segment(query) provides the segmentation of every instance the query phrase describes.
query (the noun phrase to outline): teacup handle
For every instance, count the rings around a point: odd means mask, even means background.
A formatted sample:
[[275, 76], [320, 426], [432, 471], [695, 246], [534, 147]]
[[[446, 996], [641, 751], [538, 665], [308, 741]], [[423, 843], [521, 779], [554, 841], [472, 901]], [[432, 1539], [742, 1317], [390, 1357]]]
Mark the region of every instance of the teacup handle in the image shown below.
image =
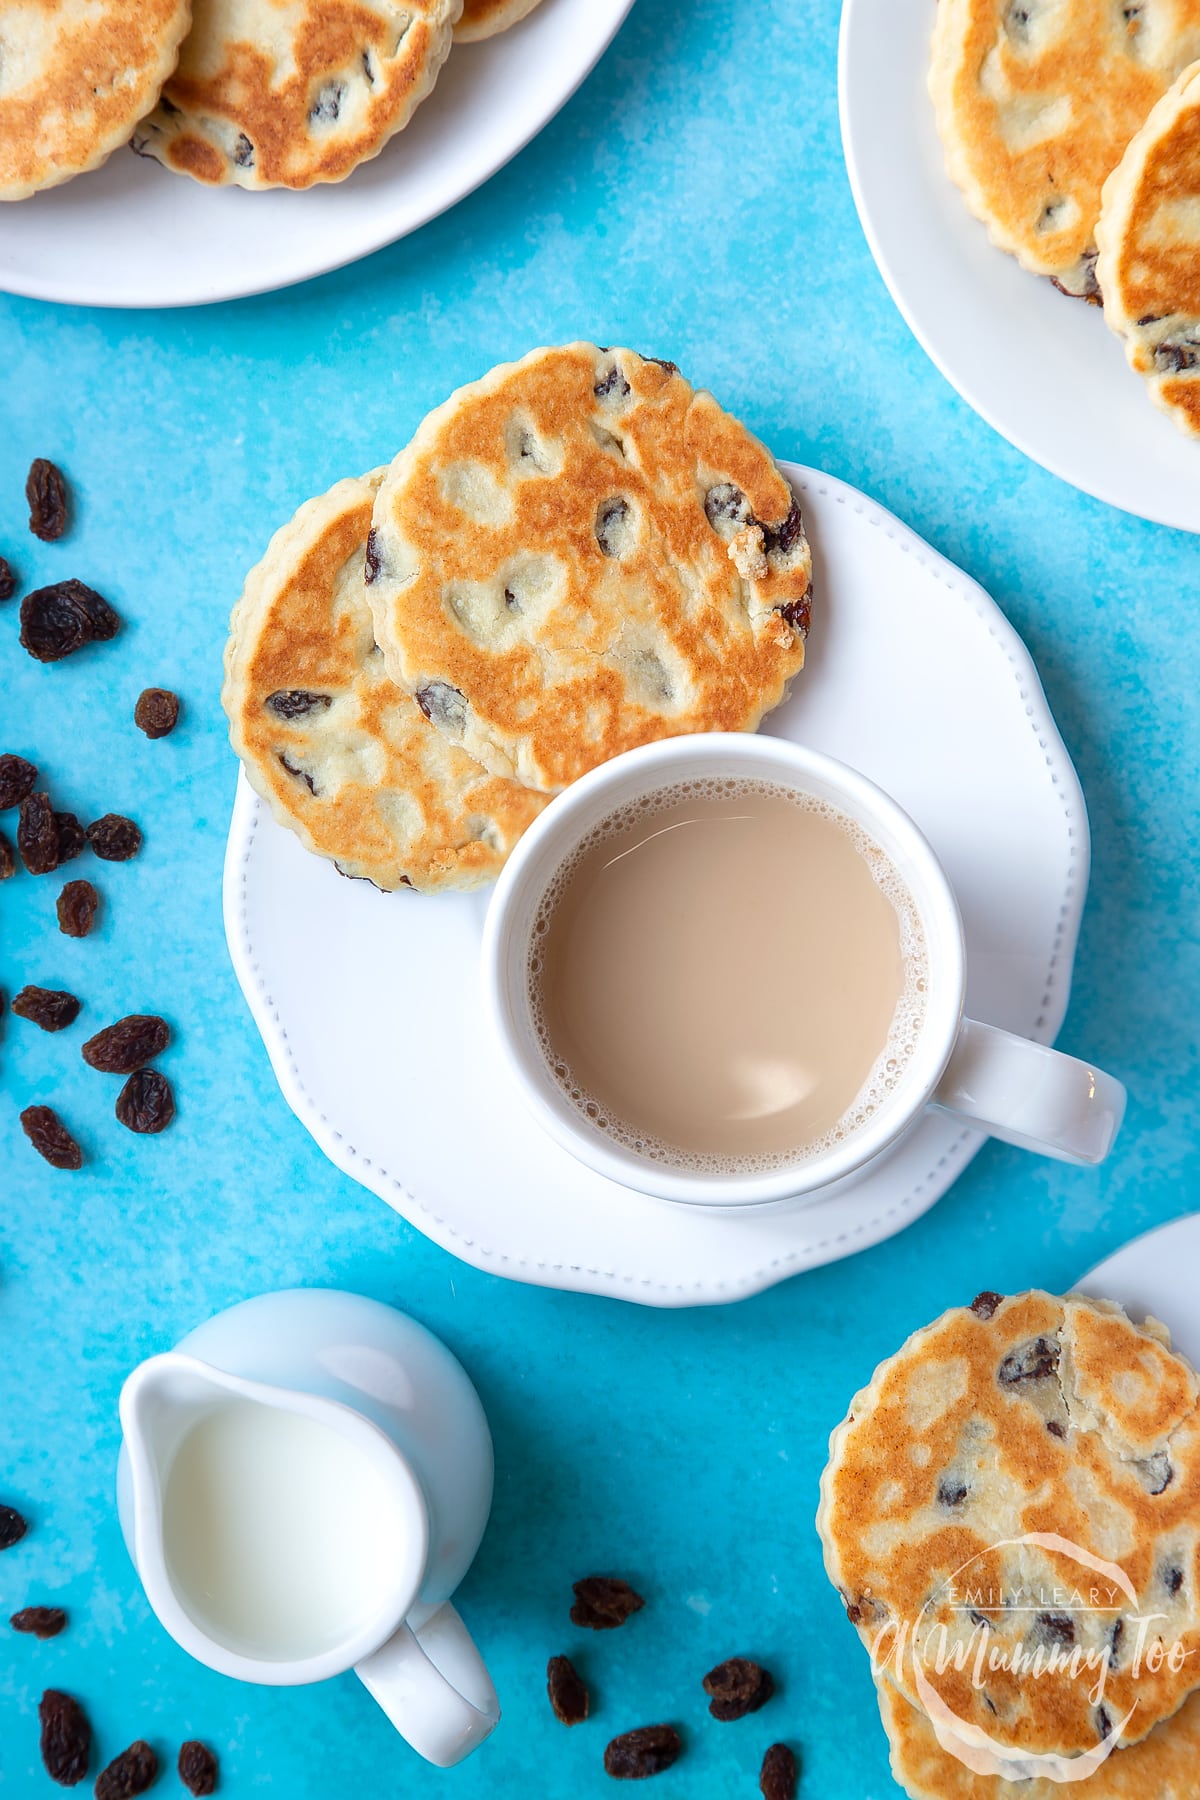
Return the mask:
[[1125, 1114], [1126, 1092], [1120, 1081], [1077, 1059], [992, 1026], [966, 1019], [932, 1103], [1002, 1140], [1069, 1163], [1098, 1165], [1108, 1155]]
[[450, 1767], [462, 1760], [488, 1736], [499, 1721], [500, 1711], [496, 1693], [481, 1657], [454, 1607], [445, 1603], [416, 1631], [406, 1623], [377, 1651], [357, 1666], [355, 1672], [411, 1747], [434, 1766]]

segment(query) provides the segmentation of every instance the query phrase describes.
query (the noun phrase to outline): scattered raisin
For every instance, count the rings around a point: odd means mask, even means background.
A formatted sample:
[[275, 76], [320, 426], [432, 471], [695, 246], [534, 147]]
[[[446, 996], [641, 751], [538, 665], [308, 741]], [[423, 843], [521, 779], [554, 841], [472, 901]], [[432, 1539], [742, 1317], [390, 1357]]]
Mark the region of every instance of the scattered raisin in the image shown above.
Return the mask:
[[785, 1744], [777, 1743], [770, 1746], [764, 1756], [760, 1772], [759, 1785], [763, 1800], [795, 1800], [798, 1780], [798, 1763], [794, 1752]]
[[142, 1068], [131, 1074], [120, 1092], [115, 1108], [117, 1120], [137, 1134], [157, 1134], [166, 1128], [175, 1117], [175, 1105], [172, 1090], [165, 1076], [151, 1068]]
[[32, 792], [21, 801], [17, 835], [17, 847], [27, 870], [34, 875], [49, 873], [59, 866], [59, 833], [55, 814], [46, 792]]
[[1035, 1618], [1032, 1634], [1035, 1642], [1050, 1647], [1072, 1647], [1076, 1641], [1076, 1628], [1074, 1620], [1068, 1615], [1057, 1615], [1042, 1613]]
[[374, 527], [369, 530], [366, 544], [364, 566], [364, 584], [372, 585], [381, 572], [382, 564], [377, 536]]
[[723, 1722], [734, 1721], [760, 1709], [771, 1697], [775, 1689], [770, 1673], [748, 1658], [734, 1657], [716, 1666], [703, 1678], [702, 1687], [710, 1697], [709, 1713], [716, 1719]]
[[604, 1753], [604, 1769], [611, 1778], [626, 1780], [639, 1780], [658, 1774], [673, 1765], [682, 1752], [682, 1741], [674, 1727], [667, 1725], [651, 1725], [632, 1730], [612, 1739]]
[[4, 833], [0, 832], [0, 881], [6, 880], [14, 874], [16, 865], [15, 853], [11, 843]]
[[44, 458], [37, 458], [31, 464], [26, 483], [25, 492], [29, 507], [29, 530], [41, 540], [48, 542], [61, 538], [67, 526], [67, 492], [64, 477], [55, 464]]
[[97, 1033], [82, 1045], [82, 1054], [87, 1065], [101, 1072], [128, 1075], [146, 1065], [164, 1049], [170, 1040], [170, 1030], [165, 1020], [156, 1015], [129, 1015]]
[[142, 1740], [137, 1740], [117, 1757], [100, 1773], [95, 1784], [95, 1800], [132, 1800], [148, 1791], [158, 1776], [158, 1759], [151, 1746]]
[[630, 1616], [643, 1608], [645, 1601], [624, 1579], [592, 1575], [573, 1584], [576, 1600], [570, 1611], [570, 1619], [576, 1625], [595, 1630], [614, 1629], [624, 1624]]
[[10, 1548], [24, 1537], [28, 1529], [27, 1522], [17, 1510], [9, 1506], [0, 1504], [0, 1551]]
[[178, 696], [171, 691], [163, 688], [154, 687], [143, 690], [136, 703], [134, 711], [134, 723], [149, 739], [157, 739], [168, 735], [174, 728], [179, 718], [180, 704]]
[[424, 716], [448, 735], [461, 738], [465, 730], [467, 714], [467, 702], [462, 692], [446, 682], [434, 680], [417, 689], [414, 695]]
[[90, 1757], [91, 1731], [87, 1718], [78, 1702], [71, 1696], [58, 1690], [47, 1690], [43, 1695], [38, 1709], [41, 1726], [41, 1754], [45, 1768], [54, 1781], [65, 1786], [75, 1786], [86, 1777]]
[[83, 583], [73, 579], [35, 590], [22, 599], [20, 614], [20, 643], [31, 655], [41, 662], [55, 662], [73, 654], [91, 642], [110, 640], [117, 632], [120, 622], [118, 615], [100, 595]]
[[32, 792], [37, 778], [37, 767], [24, 758], [10, 753], [0, 754], [0, 812], [17, 806]]
[[55, 812], [54, 816], [58, 853], [58, 866], [73, 859], [81, 853], [86, 841], [84, 830], [75, 814], [68, 812]]
[[1046, 1427], [1047, 1431], [1055, 1437], [1061, 1440], [1067, 1438], [1067, 1429], [1061, 1422], [1054, 1420], [1048, 1420]]
[[300, 690], [279, 690], [268, 696], [265, 704], [277, 717], [288, 720], [303, 716], [315, 710], [324, 710], [329, 708], [332, 702], [332, 695]]
[[785, 603], [775, 609], [778, 614], [789, 627], [803, 637], [807, 637], [811, 623], [811, 591], [803, 597]]
[[589, 1713], [589, 1697], [588, 1690], [569, 1659], [563, 1655], [550, 1657], [547, 1668], [547, 1691], [552, 1709], [557, 1719], [565, 1725], [572, 1726], [585, 1720]]
[[947, 1476], [940, 1481], [937, 1491], [937, 1503], [944, 1508], [953, 1509], [960, 1507], [968, 1499], [969, 1490], [968, 1485], [956, 1478]]
[[988, 1290], [977, 1295], [971, 1305], [970, 1310], [982, 1320], [989, 1321], [1003, 1303], [1003, 1296], [993, 1291]]
[[86, 837], [94, 853], [103, 860], [120, 862], [132, 859], [140, 850], [143, 840], [141, 831], [135, 823], [123, 815], [109, 813], [87, 826]]
[[627, 500], [620, 496], [614, 496], [600, 503], [596, 513], [595, 534], [600, 551], [606, 558], [614, 558], [621, 554], [628, 541], [630, 508]]
[[81, 1002], [68, 991], [50, 990], [38, 986], [26, 985], [13, 997], [12, 1010], [15, 1016], [36, 1024], [46, 1032], [57, 1032], [72, 1024], [79, 1014]]
[[626, 398], [631, 393], [631, 387], [619, 365], [614, 361], [605, 375], [596, 382], [593, 388], [593, 393], [596, 398], [605, 399], [614, 398], [618, 400]]
[[10, 1617], [10, 1625], [16, 1632], [32, 1635], [41, 1640], [47, 1640], [60, 1634], [66, 1626], [67, 1618], [65, 1611], [59, 1608], [44, 1606], [26, 1607]]
[[11, 598], [16, 590], [17, 578], [9, 563], [4, 557], [0, 556], [0, 601], [5, 601]]
[[52, 1108], [44, 1105], [33, 1105], [23, 1110], [20, 1115], [21, 1124], [33, 1147], [55, 1168], [66, 1170], [79, 1170], [82, 1166], [82, 1152], [79, 1145]]
[[56, 907], [59, 928], [64, 934], [74, 938], [85, 938], [92, 930], [98, 909], [99, 897], [92, 883], [83, 879], [76, 879], [65, 884], [57, 900]]
[[216, 1790], [218, 1771], [217, 1759], [212, 1751], [198, 1740], [188, 1740], [181, 1747], [178, 1760], [178, 1772], [181, 1780], [194, 1797], [211, 1796]]

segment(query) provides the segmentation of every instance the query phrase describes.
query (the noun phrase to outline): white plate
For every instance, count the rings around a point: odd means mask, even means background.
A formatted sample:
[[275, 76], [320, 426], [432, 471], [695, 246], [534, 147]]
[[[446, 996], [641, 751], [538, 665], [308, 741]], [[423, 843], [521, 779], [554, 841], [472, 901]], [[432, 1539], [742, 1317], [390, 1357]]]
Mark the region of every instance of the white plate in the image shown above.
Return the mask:
[[100, 306], [163, 307], [204, 303], [278, 289], [356, 260], [420, 227], [475, 189], [520, 150], [562, 107], [598, 60], [633, 5], [633, 0], [544, 0], [522, 24], [481, 44], [455, 46], [432, 94], [382, 154], [341, 183], [297, 193], [209, 189], [122, 148], [98, 171], [0, 211], [0, 289], [37, 298]]
[[1093, 1297], [1117, 1300], [1136, 1321], [1151, 1313], [1170, 1328], [1175, 1346], [1198, 1368], [1200, 1362], [1200, 1212], [1145, 1233], [1089, 1273], [1076, 1286]]
[[[275, 821], [241, 777], [225, 863], [225, 925], [234, 965], [287, 1101], [330, 1158], [446, 1249], [484, 1269], [531, 1282], [673, 1306], [732, 1300], [875, 1243], [900, 1230], [935, 1203], [984, 1140], [941, 1114], [928, 1112], [904, 1143], [857, 1178], [806, 1203], [725, 1213], [688, 1208], [636, 1194], [579, 1166], [527, 1117], [483, 1027], [477, 960], [486, 896], [387, 896], [339, 876]], [[964, 916], [968, 953], [968, 1009], [972, 1015], [1050, 1042], [1063, 1020], [1088, 873], [1089, 843], [1084, 801], [1025, 648], [986, 593], [885, 512], [840, 481], [786, 463], [815, 547], [817, 606], [807, 669], [766, 728], [855, 764], [896, 796], [932, 840], [955, 885]]]
[[1023, 453], [1085, 492], [1143, 518], [1200, 532], [1200, 449], [1150, 404], [1142, 381], [1128, 368], [1120, 341], [1107, 327], [1099, 309], [1067, 298], [993, 246], [946, 174], [926, 81], [936, 0], [844, 0], [840, 38], [839, 89], [843, 147], [856, 205], [872, 254], [896, 304], [927, 353], [968, 404]]

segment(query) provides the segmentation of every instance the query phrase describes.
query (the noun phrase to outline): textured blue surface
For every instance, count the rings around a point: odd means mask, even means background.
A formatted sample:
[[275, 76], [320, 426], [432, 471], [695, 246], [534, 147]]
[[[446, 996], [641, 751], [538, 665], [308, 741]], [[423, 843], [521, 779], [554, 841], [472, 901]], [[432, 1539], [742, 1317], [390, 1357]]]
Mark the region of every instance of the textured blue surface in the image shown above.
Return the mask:
[[[0, 1042], [0, 1493], [30, 1514], [30, 1537], [0, 1558], [0, 1614], [39, 1600], [71, 1609], [69, 1631], [52, 1644], [0, 1635], [0, 1789], [15, 1800], [50, 1792], [37, 1766], [35, 1705], [43, 1686], [64, 1685], [86, 1700], [105, 1758], [141, 1734], [171, 1757], [182, 1735], [200, 1734], [221, 1753], [224, 1793], [582, 1796], [605, 1791], [600, 1752], [613, 1732], [663, 1717], [680, 1722], [688, 1753], [654, 1795], [751, 1796], [763, 1747], [781, 1736], [803, 1749], [805, 1800], [894, 1795], [865, 1659], [824, 1579], [812, 1519], [826, 1439], [854, 1390], [909, 1330], [983, 1287], [1062, 1286], [1133, 1235], [1194, 1206], [1200, 1151], [1194, 1078], [1200, 997], [1195, 858], [1200, 719], [1191, 655], [1200, 541], [1119, 516], [1031, 466], [964, 408], [909, 337], [870, 261], [853, 212], [836, 131], [834, 1], [642, 0], [581, 94], [517, 161], [449, 216], [361, 265], [286, 294], [199, 312], [107, 315], [0, 300], [0, 545], [28, 583], [77, 573], [109, 594], [129, 623], [119, 639], [55, 668], [36, 665], [17, 647], [15, 605], [0, 609], [0, 747], [35, 755], [63, 803], [86, 815], [128, 809], [147, 829], [137, 863], [90, 868], [105, 896], [102, 927], [81, 944], [54, 931], [55, 880], [20, 876], [0, 890], [0, 986], [69, 985], [86, 997], [84, 1016], [60, 1038], [8, 1018]], [[243, 573], [301, 499], [387, 458], [450, 388], [535, 344], [580, 335], [672, 356], [775, 448], [861, 485], [989, 587], [1029, 642], [1091, 805], [1095, 869], [1063, 1047], [1084, 1051], [1128, 1080], [1133, 1102], [1117, 1155], [1100, 1174], [1073, 1171], [990, 1145], [935, 1211], [892, 1243], [729, 1310], [657, 1315], [612, 1302], [517, 1287], [458, 1265], [327, 1165], [281, 1101], [230, 970], [220, 925], [220, 865], [235, 772], [217, 699], [226, 617]], [[442, 1776], [413, 1758], [351, 1676], [314, 1691], [240, 1688], [189, 1663], [151, 1618], [122, 1549], [112, 1500], [118, 1386], [132, 1365], [233, 1299], [288, 1284], [339, 1284], [400, 1304], [444, 1336], [474, 1374], [493, 1422], [498, 1464], [496, 1513], [460, 1600], [502, 1690], [503, 1727], [471, 1763]], [[178, 1087], [180, 1117], [162, 1140], [131, 1138], [112, 1119], [115, 1083], [86, 1071], [77, 1052], [86, 1030], [127, 1011], [161, 1006], [179, 1027], [164, 1063]], [[720, 1656], [756, 1652], [777, 1672], [781, 1695], [755, 1719], [723, 1727], [707, 1718], [698, 1678]], [[629, 1572], [648, 1606], [623, 1632], [582, 1640], [566, 1619], [570, 1580], [594, 1568]], [[60, 547], [26, 536], [20, 489], [33, 454], [59, 457], [81, 496], [76, 528]], [[24, 1145], [15, 1116], [33, 1098], [57, 1099], [89, 1150], [87, 1173], [55, 1174]], [[594, 1692], [594, 1719], [569, 1735], [550, 1718], [542, 1689], [546, 1656], [574, 1650]], [[187, 711], [174, 737], [151, 744], [131, 727], [133, 698], [150, 681], [178, 688]]]

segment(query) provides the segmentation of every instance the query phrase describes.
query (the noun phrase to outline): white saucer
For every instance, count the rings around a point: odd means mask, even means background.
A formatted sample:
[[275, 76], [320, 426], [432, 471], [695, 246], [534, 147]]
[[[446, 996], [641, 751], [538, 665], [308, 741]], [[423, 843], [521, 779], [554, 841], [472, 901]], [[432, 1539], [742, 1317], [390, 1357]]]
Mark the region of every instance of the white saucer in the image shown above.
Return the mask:
[[[900, 1147], [853, 1181], [806, 1203], [734, 1213], [691, 1209], [635, 1194], [579, 1166], [526, 1116], [483, 1028], [477, 952], [487, 896], [389, 896], [341, 877], [277, 823], [240, 777], [224, 870], [225, 927], [234, 965], [287, 1101], [329, 1157], [446, 1249], [484, 1269], [534, 1283], [670, 1305], [730, 1301], [878, 1242], [903, 1228], [937, 1201], [984, 1140], [930, 1111]], [[1050, 1042], [1064, 1018], [1090, 856], [1084, 799], [1025, 648], [987, 594], [893, 518], [848, 486], [809, 469], [783, 464], [803, 507], [816, 558], [816, 600], [808, 666], [766, 728], [852, 763], [895, 795], [931, 839], [955, 884], [966, 924], [969, 1014]]]
[[926, 84], [936, 0], [843, 0], [838, 83], [843, 147], [858, 213], [873, 256], [898, 308], [926, 352], [969, 405], [1024, 454], [1085, 492], [1146, 519], [1200, 533], [1200, 449], [1153, 407], [1098, 308], [1067, 299], [993, 246], [946, 174]]
[[5, 209], [0, 244], [0, 289], [37, 298], [98, 306], [159, 307], [200, 304], [278, 289], [353, 261], [417, 229], [471, 192], [522, 149], [564, 105], [604, 52], [634, 0], [544, 0], [523, 23], [484, 43], [455, 46], [432, 94], [402, 133], [344, 182], [296, 193], [209, 189], [119, 148], [102, 169]]
[[1120, 1302], [1136, 1321], [1151, 1313], [1169, 1327], [1174, 1345], [1198, 1368], [1200, 1363], [1200, 1212], [1147, 1232], [1105, 1261], [1076, 1284], [1083, 1293]]

